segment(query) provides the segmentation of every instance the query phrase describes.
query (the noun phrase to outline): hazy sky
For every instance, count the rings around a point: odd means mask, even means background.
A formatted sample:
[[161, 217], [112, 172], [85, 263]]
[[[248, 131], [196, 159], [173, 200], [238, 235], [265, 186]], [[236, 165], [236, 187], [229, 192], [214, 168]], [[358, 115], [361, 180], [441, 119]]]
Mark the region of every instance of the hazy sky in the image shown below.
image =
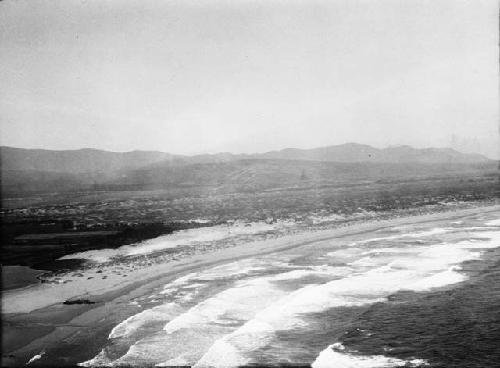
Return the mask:
[[498, 0], [397, 0], [207, 1], [4, 0], [0, 4], [0, 99], [1, 145], [62, 149], [92, 147], [120, 151], [146, 149], [188, 154], [219, 151], [257, 152], [288, 147], [314, 147], [355, 141], [379, 147], [396, 144], [407, 144], [419, 147], [452, 145], [463, 150], [476, 150], [492, 157], [499, 156]]

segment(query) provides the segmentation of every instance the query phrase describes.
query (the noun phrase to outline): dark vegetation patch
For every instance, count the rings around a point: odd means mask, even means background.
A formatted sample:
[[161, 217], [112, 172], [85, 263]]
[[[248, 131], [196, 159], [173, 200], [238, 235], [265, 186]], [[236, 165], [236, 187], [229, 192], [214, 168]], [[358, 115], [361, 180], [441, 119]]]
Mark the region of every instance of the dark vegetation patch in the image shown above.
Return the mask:
[[188, 223], [143, 223], [125, 224], [103, 223], [100, 227], [108, 231], [85, 230], [85, 229], [76, 230], [66, 225], [74, 222], [63, 218], [72, 216], [62, 212], [56, 220], [49, 221], [44, 218], [39, 219], [35, 216], [27, 218], [16, 216], [10, 217], [2, 225], [2, 265], [23, 265], [42, 270], [70, 270], [80, 267], [83, 261], [75, 259], [67, 260], [57, 260], [64, 255], [88, 250], [119, 247], [123, 245], [130, 244], [172, 233], [173, 231], [201, 226], [200, 224]]

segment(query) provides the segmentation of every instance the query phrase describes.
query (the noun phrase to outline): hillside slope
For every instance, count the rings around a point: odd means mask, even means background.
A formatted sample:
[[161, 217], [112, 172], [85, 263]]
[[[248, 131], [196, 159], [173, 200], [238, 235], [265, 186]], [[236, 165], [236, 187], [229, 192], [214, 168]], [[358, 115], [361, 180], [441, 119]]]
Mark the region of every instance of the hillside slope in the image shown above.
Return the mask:
[[465, 163], [486, 162], [490, 159], [478, 154], [465, 154], [449, 148], [434, 148], [418, 149], [408, 146], [398, 146], [380, 149], [365, 145], [353, 143], [310, 149], [298, 149], [290, 148], [266, 153], [255, 156], [263, 158], [282, 159], [305, 160], [337, 162], [365, 162], [388, 163], [443, 163], [454, 164]]
[[8, 147], [0, 147], [1, 167], [2, 171], [7, 170], [28, 170], [67, 173], [79, 173], [100, 172], [124, 170], [128, 170], [137, 168], [161, 161], [173, 161], [182, 159], [182, 156], [174, 155], [166, 153], [153, 151], [134, 151], [122, 153], [91, 149], [70, 150], [60, 151], [36, 149], [27, 149]]
[[238, 191], [245, 190], [256, 191], [276, 188], [327, 185], [349, 186], [364, 182], [399, 180], [413, 180], [430, 176], [465, 175], [469, 173], [494, 173], [496, 169], [495, 163], [473, 164], [383, 163], [351, 163], [298, 160], [245, 159], [226, 162], [209, 163], [178, 166], [156, 164], [151, 168], [144, 168], [130, 171], [119, 177], [105, 182], [102, 186], [103, 189], [125, 190], [136, 190], [202, 187], [225, 191]]
[[357, 183], [399, 179], [406, 180], [424, 177], [445, 175], [466, 176], [468, 172], [494, 174], [497, 168], [497, 162], [478, 155], [466, 155], [450, 149], [416, 149], [406, 146], [387, 148], [382, 150], [358, 144], [347, 144], [308, 150], [291, 149], [252, 155], [236, 155], [225, 153], [211, 155], [181, 156], [158, 152], [135, 151], [124, 153], [117, 153], [87, 149], [74, 151], [29, 150], [4, 147], [0, 150], [2, 162], [1, 183], [2, 194], [7, 195], [42, 192], [112, 190], [127, 190], [180, 189], [188, 191], [192, 188], [219, 191], [255, 191], [279, 188], [324, 185], [353, 185]]

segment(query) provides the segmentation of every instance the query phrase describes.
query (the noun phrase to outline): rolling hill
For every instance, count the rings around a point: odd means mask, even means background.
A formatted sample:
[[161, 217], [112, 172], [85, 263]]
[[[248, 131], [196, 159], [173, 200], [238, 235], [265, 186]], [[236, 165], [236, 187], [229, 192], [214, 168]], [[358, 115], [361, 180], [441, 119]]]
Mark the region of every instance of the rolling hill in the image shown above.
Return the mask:
[[134, 169], [157, 162], [169, 162], [177, 160], [182, 160], [182, 156], [162, 152], [150, 151], [112, 152], [94, 149], [65, 150], [61, 151], [37, 149], [24, 149], [23, 148], [5, 147], [0, 147], [1, 167], [2, 171], [7, 170], [22, 171], [41, 171], [78, 174], [79, 173], [95, 173]]
[[389, 180], [396, 178], [414, 178], [444, 175], [461, 175], [467, 172], [495, 172], [497, 163], [480, 155], [465, 154], [449, 149], [417, 149], [406, 146], [377, 149], [367, 145], [350, 144], [306, 150], [292, 149], [249, 155], [236, 155], [228, 153], [210, 155], [182, 156], [159, 152], [138, 151], [119, 153], [88, 149], [69, 151], [32, 150], [4, 147], [0, 149], [2, 164], [2, 195], [43, 192], [109, 190], [140, 190], [205, 188], [209, 190], [232, 191], [253, 191], [274, 189], [282, 187], [295, 187], [315, 185], [352, 185], [356, 183]]
[[450, 164], [465, 163], [486, 162], [490, 159], [478, 154], [465, 154], [449, 148], [434, 148], [418, 149], [408, 146], [397, 146], [380, 149], [365, 145], [354, 143], [347, 143], [347, 144], [311, 149], [298, 149], [290, 148], [278, 151], [269, 152], [259, 155], [262, 158], [283, 159], [304, 160], [338, 162], [364, 162], [387, 163], [446, 163]]

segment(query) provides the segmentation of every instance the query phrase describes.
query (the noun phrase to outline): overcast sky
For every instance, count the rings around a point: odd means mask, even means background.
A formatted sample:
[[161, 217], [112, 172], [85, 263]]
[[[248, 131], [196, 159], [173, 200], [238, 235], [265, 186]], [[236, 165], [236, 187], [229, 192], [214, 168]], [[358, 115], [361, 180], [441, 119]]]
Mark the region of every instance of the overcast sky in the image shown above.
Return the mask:
[[4, 0], [0, 4], [0, 98], [1, 144], [29, 148], [68, 149], [90, 147], [119, 151], [144, 149], [186, 154], [223, 151], [240, 152], [258, 152], [289, 147], [314, 147], [351, 142], [367, 143], [378, 147], [407, 143], [416, 147], [451, 146], [467, 151], [478, 151], [491, 157], [499, 157], [498, 0], [400, 0], [204, 1]]

